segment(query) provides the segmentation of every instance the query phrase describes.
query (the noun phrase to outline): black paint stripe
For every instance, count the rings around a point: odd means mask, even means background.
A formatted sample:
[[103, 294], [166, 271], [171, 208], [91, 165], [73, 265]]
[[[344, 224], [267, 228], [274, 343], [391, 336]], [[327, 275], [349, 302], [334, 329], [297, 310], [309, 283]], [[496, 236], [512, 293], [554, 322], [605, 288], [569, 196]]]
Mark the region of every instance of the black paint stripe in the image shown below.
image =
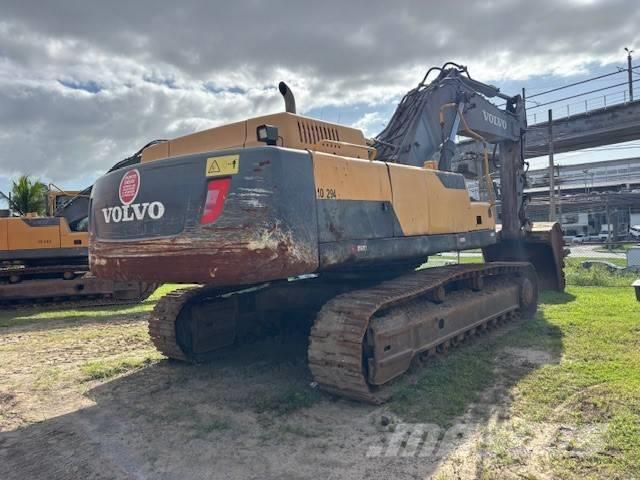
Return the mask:
[[385, 264], [391, 261], [415, 259], [423, 259], [430, 255], [446, 251], [463, 250], [487, 246], [496, 242], [496, 236], [494, 230], [482, 230], [478, 231], [452, 234], [428, 235], [394, 238], [343, 241], [339, 242], [322, 243], [319, 247], [320, 261], [320, 270], [360, 264], [365, 265]]
[[466, 186], [463, 175], [455, 173], [440, 171], [436, 171], [437, 176], [445, 187], [449, 189], [466, 189]]

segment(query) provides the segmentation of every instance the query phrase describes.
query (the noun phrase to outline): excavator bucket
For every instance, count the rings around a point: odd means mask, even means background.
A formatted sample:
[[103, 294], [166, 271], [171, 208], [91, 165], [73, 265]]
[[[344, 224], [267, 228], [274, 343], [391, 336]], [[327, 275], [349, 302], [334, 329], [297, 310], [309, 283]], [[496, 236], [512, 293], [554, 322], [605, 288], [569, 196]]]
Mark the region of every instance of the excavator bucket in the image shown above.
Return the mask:
[[556, 222], [535, 222], [522, 240], [502, 240], [483, 249], [485, 260], [489, 262], [500, 261], [527, 261], [533, 265], [537, 271], [540, 289], [563, 291], [565, 286], [564, 269], [564, 243], [560, 224]]

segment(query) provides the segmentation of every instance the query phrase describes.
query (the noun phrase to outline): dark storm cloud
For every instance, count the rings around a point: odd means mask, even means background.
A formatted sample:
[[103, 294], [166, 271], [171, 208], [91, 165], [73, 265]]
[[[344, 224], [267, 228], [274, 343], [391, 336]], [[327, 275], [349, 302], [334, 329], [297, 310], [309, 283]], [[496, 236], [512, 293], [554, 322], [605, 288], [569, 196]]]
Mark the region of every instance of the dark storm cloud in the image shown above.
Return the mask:
[[591, 63], [606, 63], [621, 57], [621, 47], [640, 39], [637, 28], [640, 12], [633, 1], [521, 1], [501, 0], [480, 2], [300, 1], [116, 1], [102, 2], [76, 1], [35, 2], [3, 0], [0, 13], [0, 175], [26, 170], [59, 180], [105, 169], [125, 154], [151, 138], [175, 135], [211, 125], [281, 108], [273, 84], [282, 77], [290, 80], [306, 109], [330, 104], [379, 103], [399, 94], [417, 81], [426, 66], [453, 59], [468, 63], [484, 79], [523, 79], [533, 74], [568, 73]]

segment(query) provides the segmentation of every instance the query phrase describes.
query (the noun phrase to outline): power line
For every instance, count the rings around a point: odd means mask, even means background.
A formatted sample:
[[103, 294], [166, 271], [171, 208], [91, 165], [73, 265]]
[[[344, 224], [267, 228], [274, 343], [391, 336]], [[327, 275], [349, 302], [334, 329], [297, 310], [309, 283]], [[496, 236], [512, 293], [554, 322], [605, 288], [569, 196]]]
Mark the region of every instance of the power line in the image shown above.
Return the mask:
[[[533, 109], [564, 101], [576, 98], [593, 93], [595, 93], [617, 87], [627, 85], [630, 83], [628, 82], [624, 82], [622, 83], [613, 85], [585, 92], [555, 100], [549, 101], [545, 103], [539, 104], [534, 107], [530, 107]], [[634, 83], [640, 81], [640, 78], [631, 82]]]
[[[550, 93], [557, 91], [586, 83], [614, 75], [622, 73], [627, 72], [627, 69], [622, 69], [618, 71], [605, 74], [588, 79], [580, 81], [574, 83], [559, 87], [555, 88], [542, 92], [529, 96], [527, 96], [527, 99], [533, 98]], [[633, 69], [640, 68], [640, 65], [632, 68]]]

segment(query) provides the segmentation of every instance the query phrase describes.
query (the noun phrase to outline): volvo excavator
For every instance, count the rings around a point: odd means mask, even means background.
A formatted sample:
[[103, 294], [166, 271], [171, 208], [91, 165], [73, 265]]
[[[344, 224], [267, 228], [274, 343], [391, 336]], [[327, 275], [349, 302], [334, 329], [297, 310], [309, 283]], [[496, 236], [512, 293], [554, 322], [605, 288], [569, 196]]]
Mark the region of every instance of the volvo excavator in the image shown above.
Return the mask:
[[[155, 285], [142, 282], [117, 281], [97, 278], [89, 272], [88, 252], [89, 236], [87, 231], [91, 186], [82, 191], [66, 191], [50, 183], [47, 194], [45, 216], [21, 211], [10, 196], [0, 193], [9, 204], [11, 210], [2, 210], [0, 217], [0, 305], [4, 306], [34, 303], [54, 303], [59, 306], [61, 302], [73, 301], [74, 306], [103, 305], [138, 302], [148, 297], [155, 290]], [[136, 159], [135, 155], [112, 167], [111, 172], [128, 164]], [[12, 210], [15, 216], [9, 215]]]
[[[309, 338], [308, 363], [316, 383], [327, 392], [370, 403], [384, 402], [390, 391], [384, 385], [404, 373], [415, 359], [441, 352], [480, 331], [516, 316], [531, 316], [537, 309], [538, 288], [564, 289], [562, 237], [558, 223], [532, 224], [525, 215], [523, 142], [527, 124], [523, 99], [472, 79], [464, 66], [451, 63], [429, 70], [422, 82], [402, 99], [386, 128], [375, 139], [366, 139], [361, 130], [297, 115], [293, 92], [283, 82], [279, 85], [286, 111], [213, 128], [149, 146], [142, 151], [140, 163], [105, 175], [96, 182], [91, 197], [90, 236], [90, 266], [97, 277], [126, 281], [192, 283], [197, 285], [171, 292], [158, 302], [148, 321], [152, 341], [165, 356], [190, 363], [210, 360], [217, 350], [235, 343], [262, 322], [277, 318], [296, 318], [295, 312], [313, 312], [314, 319]], [[471, 202], [463, 175], [451, 171], [457, 136], [474, 138], [484, 147], [483, 200]], [[431, 254], [482, 248], [486, 263], [420, 268]], [[490, 145], [498, 145], [498, 158], [489, 158]], [[499, 182], [499, 213], [494, 187]], [[489, 168], [498, 161], [496, 172]]]

